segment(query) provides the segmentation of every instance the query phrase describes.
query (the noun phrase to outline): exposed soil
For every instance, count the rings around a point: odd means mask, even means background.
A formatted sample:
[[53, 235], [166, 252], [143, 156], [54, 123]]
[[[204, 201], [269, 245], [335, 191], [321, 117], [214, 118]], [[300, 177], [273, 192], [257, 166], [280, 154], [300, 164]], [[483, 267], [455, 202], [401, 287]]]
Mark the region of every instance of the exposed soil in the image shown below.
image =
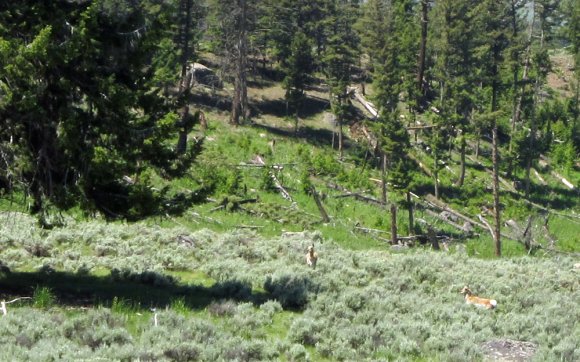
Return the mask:
[[530, 342], [510, 340], [508, 339], [502, 339], [498, 340], [494, 340], [486, 342], [481, 346], [488, 361], [516, 362], [531, 361], [537, 349], [537, 345]]

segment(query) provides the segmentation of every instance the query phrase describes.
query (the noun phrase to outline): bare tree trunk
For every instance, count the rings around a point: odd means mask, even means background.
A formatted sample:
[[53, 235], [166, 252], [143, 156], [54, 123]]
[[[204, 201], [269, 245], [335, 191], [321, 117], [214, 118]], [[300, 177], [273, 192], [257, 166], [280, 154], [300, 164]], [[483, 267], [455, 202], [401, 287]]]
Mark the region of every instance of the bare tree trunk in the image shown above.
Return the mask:
[[382, 152], [382, 160], [381, 165], [382, 163], [381, 172], [381, 181], [382, 199], [381, 199], [384, 205], [386, 206], [387, 200], [387, 160], [386, 153]]
[[466, 143], [464, 131], [462, 131], [461, 139], [460, 152], [460, 174], [459, 178], [456, 183], [456, 186], [461, 187], [463, 186], [465, 177], [465, 161], [466, 147]]
[[186, 88], [189, 88], [190, 84], [186, 84], [187, 82], [187, 67], [191, 52], [189, 44], [190, 44], [190, 31], [192, 18], [193, 0], [181, 0], [180, 9], [184, 12], [182, 20], [182, 25], [180, 29], [180, 40], [182, 48], [181, 59], [181, 77], [179, 89], [180, 94], [186, 90]]
[[420, 94], [424, 97], [425, 91], [423, 85], [423, 81], [425, 70], [425, 65], [428, 29], [428, 14], [429, 0], [421, 0], [421, 37], [418, 62], [417, 84]]
[[[529, 69], [531, 65], [531, 52], [533, 35], [533, 31], [535, 24], [535, 14], [534, 12], [528, 31], [528, 37], [526, 51], [526, 55], [524, 63], [524, 68], [521, 81], [523, 84], [521, 88], [520, 92], [515, 102], [513, 110], [511, 126], [511, 137], [513, 138], [515, 130], [515, 127], [520, 118], [521, 114], [521, 107], [525, 90], [525, 85], [528, 78]], [[517, 74], [514, 74], [514, 92], [516, 91], [517, 79]], [[510, 141], [509, 147], [509, 151], [512, 152], [512, 142]], [[531, 9], [535, 9], [535, 4], [533, 4]]]
[[343, 157], [343, 130], [342, 117], [341, 115], [338, 119], [339, 135], [338, 139], [339, 155], [340, 159], [344, 158]]
[[[535, 144], [536, 131], [537, 127], [535, 118], [536, 116], [535, 111], [538, 101], [539, 92], [540, 86], [540, 81], [539, 76], [537, 76], [534, 85], [533, 101], [531, 114], [530, 119], [530, 129], [529, 148], [528, 157], [526, 165], [525, 193], [525, 197], [529, 199], [530, 187], [530, 173], [532, 165], [533, 159], [533, 155]], [[542, 30], [540, 38], [540, 46], [539, 51], [541, 52], [543, 48], [544, 38], [544, 33]]]
[[390, 207], [391, 215], [391, 242], [393, 245], [397, 244], [397, 209], [395, 204], [391, 204], [391, 209]]
[[432, 226], [428, 226], [428, 228], [427, 232], [428, 238], [434, 250], [440, 250], [440, 248], [436, 233]]
[[230, 124], [235, 125], [240, 125], [241, 101], [241, 89], [240, 80], [238, 74], [236, 74], [234, 84], [234, 95], [232, 101], [232, 108], [230, 120]]
[[501, 256], [501, 228], [500, 212], [499, 189], [499, 166], [498, 143], [498, 134], [497, 136], [498, 129], [497, 124], [494, 124], [492, 133], [493, 153], [492, 157], [493, 165], [493, 189], [494, 211], [494, 218], [495, 222], [494, 229], [495, 253], [496, 256]]
[[238, 24], [236, 51], [235, 57], [234, 94], [232, 102], [232, 109], [230, 121], [230, 124], [236, 125], [240, 125], [240, 116], [244, 121], [249, 117], [249, 113], [247, 91], [247, 80], [246, 76], [247, 60], [247, 5], [246, 0], [237, 0], [238, 7], [240, 12], [239, 18], [237, 22]]
[[434, 167], [433, 171], [434, 183], [434, 191], [436, 199], [439, 199], [439, 190], [438, 171], [438, 161], [437, 152], [434, 152]]
[[[493, 237], [494, 235], [495, 253], [497, 257], [501, 257], [501, 221], [500, 214], [499, 181], [499, 161], [498, 138], [498, 130], [497, 121], [494, 117], [493, 123], [492, 136], [492, 151], [493, 173], [493, 193], [494, 215], [494, 219], [495, 223]], [[498, 86], [496, 77], [498, 73], [497, 66], [498, 68], [497, 62], [494, 66], [492, 86], [491, 113], [495, 112], [497, 108], [497, 92]]]
[[413, 205], [412, 203], [411, 192], [407, 190], [406, 195], [407, 205], [408, 209], [409, 225], [409, 236], [414, 235], [414, 222]]
[[250, 113], [247, 90], [247, 74], [248, 52], [247, 16], [247, 4], [246, 0], [240, 0], [240, 4], [242, 13], [241, 19], [240, 42], [240, 63], [241, 109], [243, 120], [245, 122], [249, 119]]
[[188, 73], [188, 62], [191, 54], [190, 43], [190, 31], [192, 18], [193, 0], [181, 0], [180, 7], [182, 19], [182, 23], [180, 28], [179, 41], [181, 44], [181, 77], [179, 87], [179, 95], [178, 104], [183, 105], [180, 120], [180, 124], [183, 128], [180, 130], [176, 150], [177, 154], [184, 154], [187, 149], [187, 137], [189, 130], [186, 126], [189, 115], [188, 97], [190, 93], [192, 79]]
[[311, 190], [313, 197], [321, 215], [323, 222], [327, 223], [331, 221], [321, 201], [318, 192], [314, 189], [316, 188], [312, 187]]
[[475, 159], [478, 160], [480, 151], [481, 129], [480, 131], [478, 128], [476, 135], [476, 140], [475, 155]]

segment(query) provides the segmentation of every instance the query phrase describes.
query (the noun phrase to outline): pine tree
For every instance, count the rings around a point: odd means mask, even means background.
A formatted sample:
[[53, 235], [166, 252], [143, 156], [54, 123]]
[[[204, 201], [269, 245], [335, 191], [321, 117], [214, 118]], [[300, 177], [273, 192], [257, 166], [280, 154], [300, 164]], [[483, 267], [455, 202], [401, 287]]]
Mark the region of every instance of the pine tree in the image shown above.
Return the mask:
[[[136, 192], [153, 194], [147, 186], [138, 189], [122, 181], [123, 177], [138, 175], [143, 167], [159, 168], [161, 173], [172, 168], [176, 155], [166, 140], [176, 136], [175, 117], [156, 92], [151, 92], [158, 63], [151, 62], [162, 50], [159, 45], [164, 35], [157, 11], [172, 11], [172, 8], [156, 7], [144, 2], [139, 7], [129, 1], [97, 1], [78, 4], [58, 2], [39, 2], [35, 6], [9, 7], [1, 6], [0, 53], [4, 66], [0, 69], [1, 89], [7, 93], [0, 105], [0, 117], [5, 121], [0, 124], [0, 140], [22, 145], [18, 149], [18, 162], [10, 165], [10, 172], [18, 171], [21, 182], [33, 199], [32, 211], [43, 213], [53, 205], [63, 209], [80, 204], [85, 210], [99, 210], [109, 216], [128, 215], [130, 208], [127, 199]], [[20, 34], [30, 34], [29, 38], [22, 38]]]
[[285, 97], [288, 105], [292, 108], [295, 125], [295, 134], [298, 130], [298, 122], [300, 110], [306, 96], [305, 91], [309, 78], [309, 74], [313, 67], [313, 58], [311, 52], [311, 43], [303, 32], [299, 32], [294, 35], [291, 46], [290, 55], [282, 64], [282, 69], [286, 75], [283, 81], [285, 91]]
[[[471, 24], [473, 20], [471, 10], [476, 3], [469, 1], [442, 0], [438, 2], [435, 8], [435, 12], [438, 40], [434, 41], [434, 49], [436, 56], [436, 63], [434, 69], [435, 78], [440, 86], [439, 101], [437, 105], [440, 113], [437, 119], [438, 128], [435, 132], [441, 133], [440, 138], [446, 138], [450, 140], [455, 137], [459, 137], [460, 153], [461, 157], [460, 172], [456, 185], [462, 186], [465, 174], [466, 137], [469, 130], [471, 114], [475, 106], [476, 88], [474, 52], [475, 47], [474, 40], [475, 36]], [[438, 144], [433, 149], [441, 148]], [[436, 170], [440, 166], [435, 165]]]
[[250, 118], [250, 112], [247, 91], [247, 81], [249, 45], [250, 35], [256, 24], [256, 0], [211, 0], [209, 20], [214, 49], [222, 58], [224, 72], [233, 77], [234, 89], [230, 119], [231, 125], [238, 125]]
[[501, 66], [504, 60], [504, 53], [508, 45], [509, 19], [508, 5], [505, 1], [483, 0], [474, 7], [475, 14], [476, 30], [478, 35], [476, 52], [479, 68], [479, 74], [482, 78], [485, 86], [489, 91], [489, 105], [486, 111], [485, 118], [489, 119], [492, 132], [493, 191], [494, 219], [493, 237], [495, 246], [495, 256], [501, 256], [501, 228], [499, 184], [499, 150], [498, 127], [497, 119], [501, 113], [499, 106], [499, 99], [502, 88]]
[[325, 21], [327, 25], [326, 32], [327, 42], [324, 51], [323, 61], [325, 73], [329, 82], [331, 103], [332, 111], [336, 117], [339, 129], [339, 150], [340, 156], [342, 159], [343, 145], [343, 138], [342, 127], [348, 108], [348, 99], [347, 88], [350, 84], [357, 53], [358, 39], [353, 27], [359, 9], [357, 0], [333, 0], [329, 5], [329, 16]]

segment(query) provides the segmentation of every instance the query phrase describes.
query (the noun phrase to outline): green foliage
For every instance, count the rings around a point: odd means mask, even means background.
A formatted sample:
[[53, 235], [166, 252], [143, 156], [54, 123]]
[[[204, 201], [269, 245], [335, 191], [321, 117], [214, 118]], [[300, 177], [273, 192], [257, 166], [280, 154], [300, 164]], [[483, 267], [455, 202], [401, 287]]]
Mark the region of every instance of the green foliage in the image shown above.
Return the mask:
[[34, 307], [42, 309], [48, 309], [54, 306], [56, 299], [51, 289], [46, 287], [41, 287], [37, 286], [35, 290], [32, 298]]

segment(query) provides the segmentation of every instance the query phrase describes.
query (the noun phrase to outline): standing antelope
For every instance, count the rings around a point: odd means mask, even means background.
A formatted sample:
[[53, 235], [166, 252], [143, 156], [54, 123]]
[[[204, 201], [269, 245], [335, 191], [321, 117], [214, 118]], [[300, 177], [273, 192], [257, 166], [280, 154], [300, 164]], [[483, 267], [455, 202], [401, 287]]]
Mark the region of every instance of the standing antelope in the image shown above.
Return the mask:
[[497, 305], [497, 301], [493, 299], [479, 298], [481, 297], [474, 296], [472, 292], [468, 287], [469, 286], [464, 286], [460, 293], [464, 295], [466, 303], [475, 305], [479, 307], [483, 307], [487, 309], [494, 309]]
[[308, 251], [306, 255], [306, 261], [307, 265], [313, 267], [311, 268], [315, 269], [318, 257], [317, 253], [314, 250], [314, 245], [310, 245], [312, 246], [308, 246]]

